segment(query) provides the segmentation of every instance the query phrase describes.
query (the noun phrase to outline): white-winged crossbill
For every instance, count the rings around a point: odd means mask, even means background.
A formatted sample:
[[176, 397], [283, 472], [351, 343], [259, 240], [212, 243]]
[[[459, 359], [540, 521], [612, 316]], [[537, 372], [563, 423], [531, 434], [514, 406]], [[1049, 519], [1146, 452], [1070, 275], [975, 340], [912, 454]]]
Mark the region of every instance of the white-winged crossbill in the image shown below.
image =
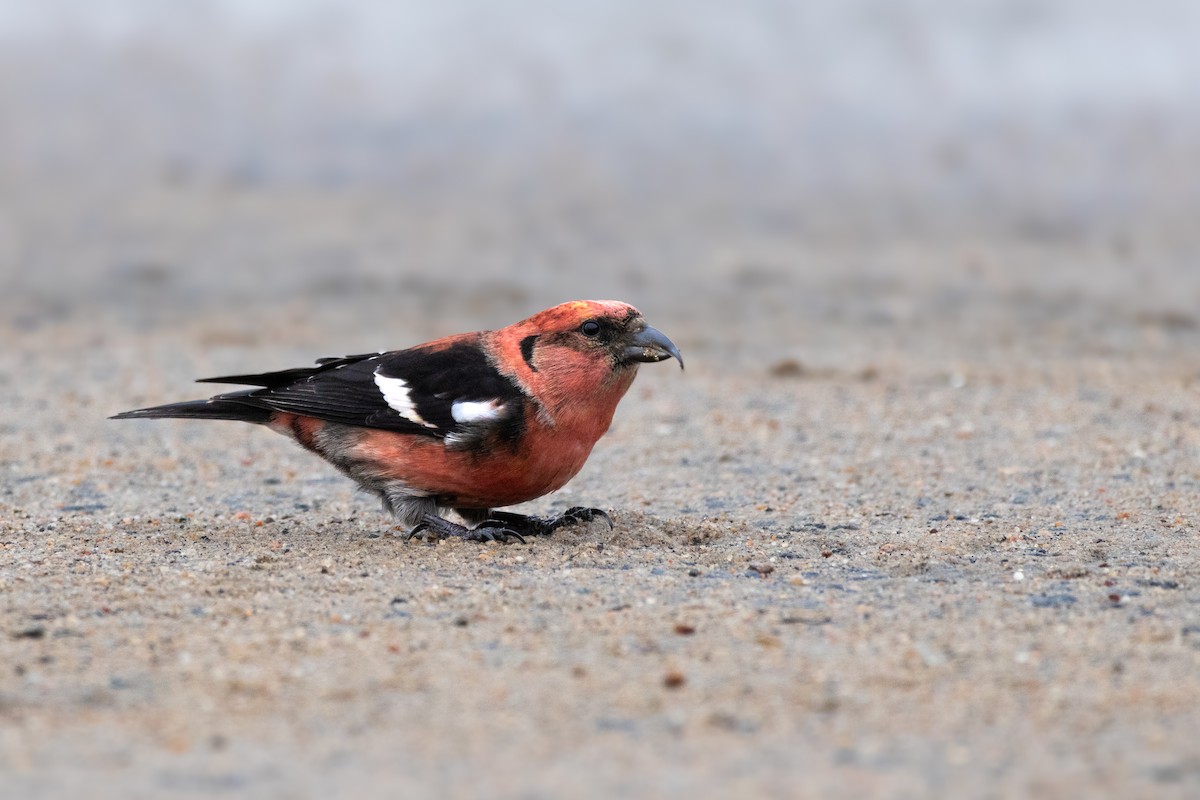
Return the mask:
[[[609, 517], [598, 509], [572, 508], [559, 517], [544, 519], [493, 510], [534, 499], [560, 488], [579, 472], [600, 436], [609, 428], [616, 406], [631, 385], [640, 363], [682, 358], [671, 340], [648, 324], [632, 305], [614, 301], [574, 301], [555, 306], [502, 329], [450, 336], [408, 349], [319, 360], [316, 367], [200, 380], [259, 387], [196, 400], [124, 412], [113, 418], [184, 418], [229, 419], [262, 424], [293, 439], [381, 498], [384, 508], [415, 533], [424, 530], [439, 538], [454, 536], [476, 540], [503, 539], [550, 533], [564, 523]], [[456, 524], [441, 513], [454, 510], [467, 525]]]

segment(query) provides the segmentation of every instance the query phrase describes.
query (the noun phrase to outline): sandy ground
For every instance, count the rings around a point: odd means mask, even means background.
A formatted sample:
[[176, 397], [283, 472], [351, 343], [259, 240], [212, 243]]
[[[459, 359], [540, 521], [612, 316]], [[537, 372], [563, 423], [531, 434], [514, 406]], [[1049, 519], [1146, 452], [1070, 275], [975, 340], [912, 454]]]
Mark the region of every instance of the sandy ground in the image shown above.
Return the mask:
[[[558, 275], [550, 266], [502, 281], [430, 228], [404, 227], [414, 213], [393, 197], [143, 187], [109, 208], [93, 242], [56, 234], [64, 217], [27, 211], [21, 229], [45, 241], [57, 288], [7, 296], [0, 376], [6, 398], [0, 452], [0, 777], [6, 797], [363, 796], [670, 796], [1194, 796], [1200, 781], [1200, 414], [1200, 321], [1191, 313], [1199, 282], [1185, 247], [1162, 240], [804, 245], [785, 236], [749, 238], [715, 226], [654, 269]], [[611, 507], [616, 528], [582, 527], [523, 545], [406, 542], [371, 501], [318, 461], [271, 432], [229, 423], [107, 422], [107, 413], [197, 395], [193, 377], [306, 363], [314, 358], [504, 322], [576, 294], [615, 294], [635, 302], [682, 346], [689, 369], [647, 365], [585, 470], [566, 490], [527, 507], [536, 512], [582, 503]], [[240, 225], [263, 233], [245, 252], [311, 253], [270, 298], [221, 289], [248, 280], [233, 264], [207, 275], [125, 259], [130, 238], [167, 260]], [[400, 240], [415, 263], [466, 258], [458, 271], [435, 278], [370, 272]], [[647, 212], [633, 230], [675, 232]]]
[[[826, 36], [818, 3], [796, 18], [662, 12], [646, 22], [620, 10], [526, 27], [515, 14], [506, 33], [450, 36], [482, 7], [459, 4], [436, 36], [405, 27], [419, 59], [362, 20], [358, 34], [320, 17], [297, 35], [260, 20], [226, 40], [201, 3], [182, 17], [126, 1], [128, 15], [43, 39], [0, 18], [0, 260], [0, 798], [407, 797], [1200, 797], [1200, 283], [1195, 121], [1183, 114], [1195, 48], [1178, 21], [1138, 27], [1113, 2], [1012, 19], [985, 13], [877, 16], [882, 3], [858, 2]], [[196, 377], [306, 365], [317, 357], [410, 345], [449, 333], [501, 325], [578, 296], [627, 299], [680, 345], [689, 367], [646, 365], [586, 468], [564, 491], [521, 508], [537, 514], [580, 504], [610, 508], [616, 527], [580, 526], [527, 544], [411, 543], [347, 480], [279, 436], [236, 423], [108, 422], [115, 411], [204, 395]], [[374, 57], [321, 60], [326, 32], [343, 52]], [[379, 62], [373, 85], [350, 69]], [[138, 15], [160, 22], [138, 39]]]

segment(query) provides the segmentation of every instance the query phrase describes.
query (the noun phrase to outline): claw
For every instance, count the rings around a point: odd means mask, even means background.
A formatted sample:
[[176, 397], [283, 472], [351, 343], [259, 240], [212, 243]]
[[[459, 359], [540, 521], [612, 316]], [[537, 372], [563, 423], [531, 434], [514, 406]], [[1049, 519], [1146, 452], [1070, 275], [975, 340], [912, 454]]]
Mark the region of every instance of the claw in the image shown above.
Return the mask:
[[549, 522], [555, 529], [569, 523], [580, 522], [588, 523], [598, 518], [603, 520], [611, 531], [615, 527], [611, 518], [603, 509], [577, 506], [568, 509], [556, 519]]
[[485, 520], [470, 532], [479, 536], [481, 541], [499, 541], [506, 544], [510, 537], [523, 544], [527, 543], [523, 535], [501, 521], [491, 520]]
[[541, 536], [550, 535], [563, 526], [582, 522], [587, 523], [599, 518], [607, 524], [611, 531], [615, 526], [610, 516], [600, 509], [577, 506], [568, 509], [560, 515], [548, 518], [527, 516], [510, 512], [494, 511], [473, 530], [463, 529], [463, 534], [456, 531], [444, 535], [458, 535], [471, 540], [486, 541], [492, 540], [507, 541], [511, 538], [525, 544], [527, 536]]
[[409, 532], [406, 538], [410, 540], [419, 535], [424, 534], [423, 538], [429, 539], [431, 533], [434, 540], [443, 540], [452, 536], [468, 541], [496, 541], [504, 543], [514, 539], [525, 544], [525, 540], [519, 531], [514, 530], [503, 521], [486, 521], [474, 529], [469, 529], [438, 517], [428, 517], [415, 525]]

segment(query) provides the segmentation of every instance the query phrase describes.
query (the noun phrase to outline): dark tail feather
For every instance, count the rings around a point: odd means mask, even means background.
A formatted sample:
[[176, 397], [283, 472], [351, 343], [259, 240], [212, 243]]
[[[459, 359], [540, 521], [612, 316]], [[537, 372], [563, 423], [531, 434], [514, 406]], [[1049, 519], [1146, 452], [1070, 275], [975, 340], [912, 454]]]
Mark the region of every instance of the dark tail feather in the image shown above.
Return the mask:
[[211, 383], [259, 386], [269, 388], [287, 385], [310, 377], [320, 370], [319, 366], [314, 368], [300, 368], [268, 373], [226, 376], [198, 379], [196, 383]]
[[214, 377], [196, 380], [200, 383], [215, 383], [258, 386], [272, 388], [284, 386], [311, 378], [315, 375], [365, 360], [376, 358], [383, 353], [373, 353], [317, 359], [317, 366], [297, 368], [265, 373]]
[[268, 408], [244, 401], [246, 393], [239, 398], [238, 394], [218, 396], [207, 400], [187, 401], [128, 411], [113, 415], [110, 419], [178, 418], [235, 420], [260, 424], [269, 423], [273, 412]]

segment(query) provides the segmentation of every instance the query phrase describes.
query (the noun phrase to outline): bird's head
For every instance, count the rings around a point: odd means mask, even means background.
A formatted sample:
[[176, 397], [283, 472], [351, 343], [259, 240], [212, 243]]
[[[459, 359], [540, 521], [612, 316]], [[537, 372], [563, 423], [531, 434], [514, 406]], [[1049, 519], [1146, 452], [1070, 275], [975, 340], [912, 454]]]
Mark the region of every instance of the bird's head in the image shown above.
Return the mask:
[[511, 365], [509, 372], [525, 386], [552, 406], [588, 402], [590, 398], [613, 407], [628, 387], [640, 364], [674, 358], [684, 365], [678, 349], [668, 337], [648, 324], [636, 308], [619, 301], [573, 301], [555, 306], [492, 334], [497, 350], [505, 353], [500, 362]]
[[638, 363], [653, 362], [674, 358], [684, 367], [679, 350], [665, 334], [648, 325], [639, 311], [631, 305], [617, 301], [571, 301], [542, 311], [517, 325], [536, 332], [536, 337], [521, 344], [525, 360], [536, 366], [538, 347], [545, 347], [575, 351], [597, 361], [603, 359], [616, 369], [635, 367]]

